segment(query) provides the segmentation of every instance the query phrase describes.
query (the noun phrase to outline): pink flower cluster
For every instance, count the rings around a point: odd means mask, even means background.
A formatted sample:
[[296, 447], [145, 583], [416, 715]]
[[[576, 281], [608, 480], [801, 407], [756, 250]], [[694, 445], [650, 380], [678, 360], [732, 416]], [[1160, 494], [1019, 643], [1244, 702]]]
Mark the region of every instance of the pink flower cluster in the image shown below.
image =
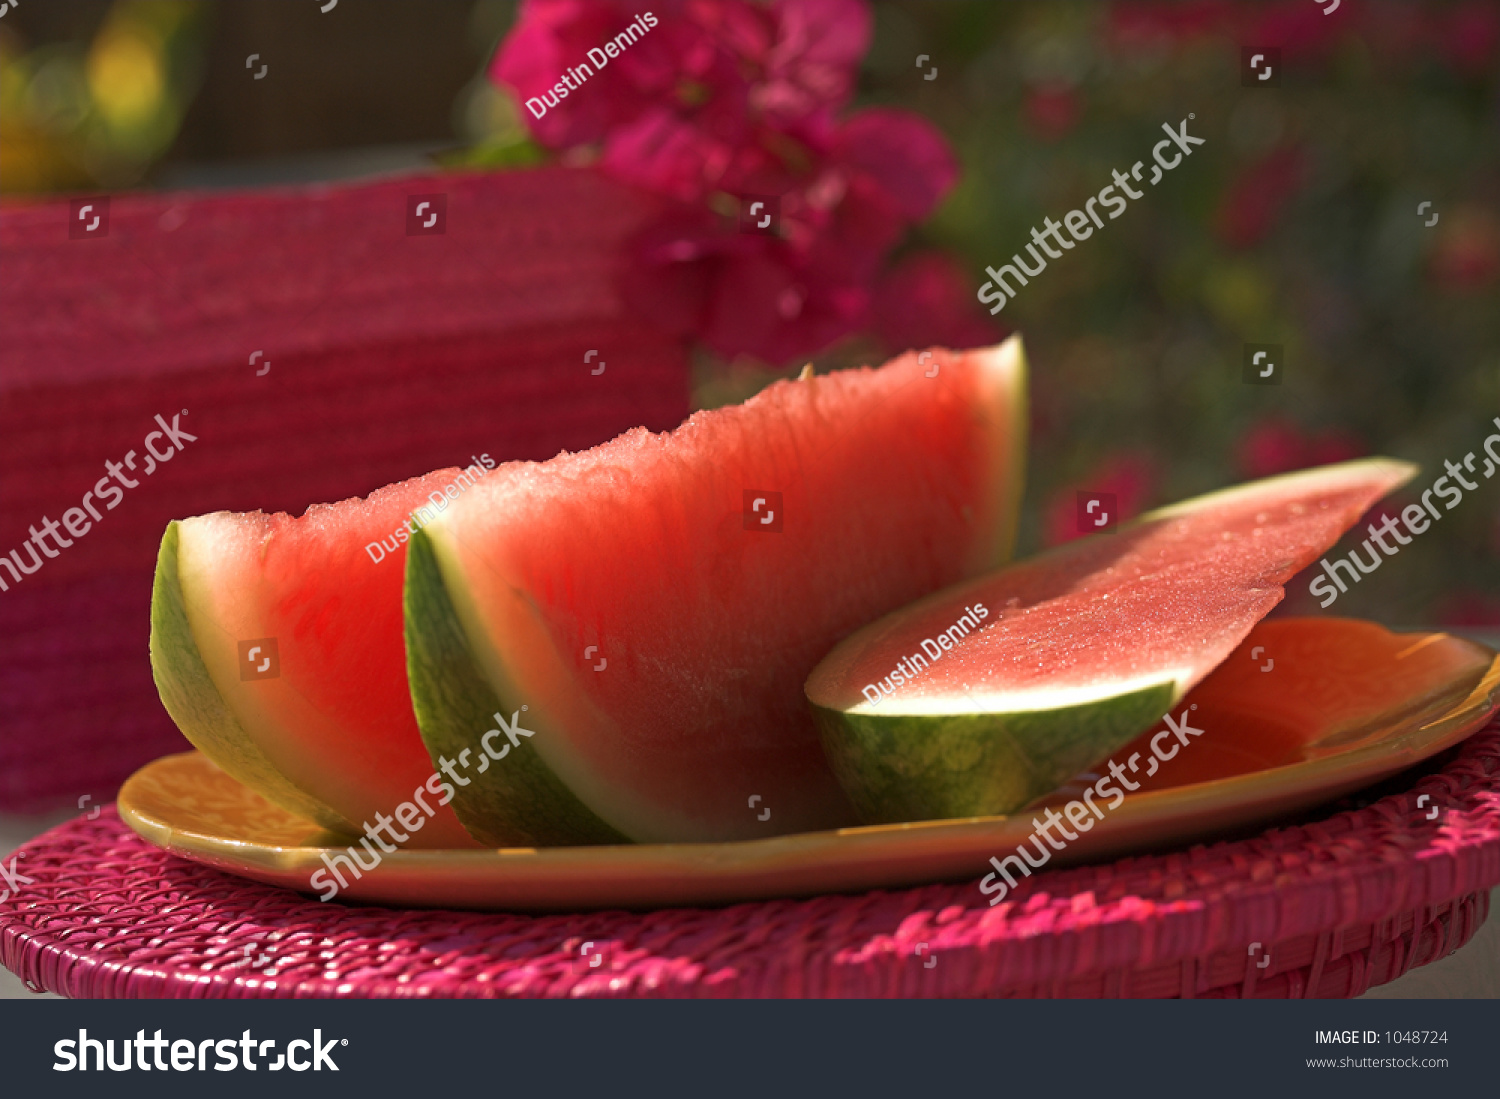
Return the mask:
[[1120, 50], [1149, 50], [1157, 46], [1199, 42], [1216, 37], [1232, 43], [1281, 47], [1285, 63], [1329, 59], [1342, 37], [1357, 34], [1367, 55], [1412, 66], [1434, 56], [1462, 77], [1482, 77], [1490, 70], [1500, 43], [1500, 11], [1492, 0], [1457, 0], [1443, 5], [1390, 2], [1377, 4], [1345, 2], [1334, 8], [1304, 0], [1118, 0], [1109, 7], [1106, 32]]
[[1367, 450], [1358, 438], [1339, 428], [1329, 428], [1315, 435], [1303, 429], [1287, 418], [1273, 415], [1260, 420], [1243, 435], [1236, 446], [1236, 459], [1240, 474], [1248, 479], [1260, 479], [1300, 469], [1351, 460], [1365, 455]]
[[[635, 266], [626, 288], [632, 305], [675, 332], [697, 337], [723, 355], [749, 354], [776, 365], [826, 346], [866, 322], [884, 260], [909, 226], [927, 216], [956, 181], [957, 164], [944, 138], [926, 121], [907, 112], [880, 108], [842, 114], [852, 95], [857, 64], [870, 43], [872, 17], [861, 0], [524, 0], [515, 28], [497, 53], [490, 75], [524, 100], [551, 90], [564, 72], [625, 29], [648, 5], [659, 23], [529, 125], [537, 141], [557, 152], [596, 148], [603, 172], [676, 201], [671, 211], [633, 242]], [[764, 197], [780, 200], [774, 234], [741, 232], [740, 202]]]
[[1124, 523], [1139, 516], [1155, 493], [1160, 479], [1157, 463], [1150, 455], [1138, 452], [1120, 452], [1108, 457], [1093, 469], [1083, 482], [1065, 485], [1050, 500], [1043, 514], [1043, 535], [1046, 545], [1050, 547], [1074, 540], [1091, 532], [1078, 526], [1076, 498], [1078, 490], [1110, 494], [1115, 497], [1117, 509], [1116, 523]]

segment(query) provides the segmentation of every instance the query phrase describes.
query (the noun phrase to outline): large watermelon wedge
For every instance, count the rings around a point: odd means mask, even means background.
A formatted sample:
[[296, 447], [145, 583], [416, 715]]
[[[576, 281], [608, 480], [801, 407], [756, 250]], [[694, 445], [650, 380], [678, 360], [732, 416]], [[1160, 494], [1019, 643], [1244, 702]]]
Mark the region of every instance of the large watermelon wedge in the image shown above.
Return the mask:
[[877, 615], [1004, 560], [1011, 546], [1024, 452], [1024, 357], [1018, 339], [984, 351], [908, 354], [883, 367], [778, 382], [742, 405], [697, 414], [669, 435], [635, 430], [591, 451], [497, 469], [412, 540], [406, 594], [408, 666], [413, 702], [428, 750], [459, 787], [453, 806], [471, 833], [493, 843], [728, 840], [843, 825], [854, 816], [828, 767], [800, 690], [807, 673], [837, 639]]
[[485, 473], [479, 462], [465, 470], [449, 469], [383, 488], [367, 498], [314, 506], [303, 515], [221, 512], [171, 523], [159, 551], [152, 610], [151, 659], [158, 690], [168, 711], [188, 739], [226, 772], [278, 804], [337, 831], [355, 834], [407, 803], [429, 809], [405, 841], [412, 847], [476, 846], [440, 795], [441, 783], [426, 785], [433, 772], [412, 713], [406, 682], [401, 610], [406, 538]]
[[889, 822], [1007, 813], [1048, 791], [1149, 728], [1240, 643], [1253, 626], [1283, 598], [1285, 582], [1332, 544], [1377, 500], [1412, 477], [1416, 467], [1388, 459], [1369, 459], [1295, 473], [1231, 488], [1147, 514], [1112, 533], [1086, 538], [933, 595], [868, 625], [836, 646], [805, 684], [833, 767], [866, 822]]

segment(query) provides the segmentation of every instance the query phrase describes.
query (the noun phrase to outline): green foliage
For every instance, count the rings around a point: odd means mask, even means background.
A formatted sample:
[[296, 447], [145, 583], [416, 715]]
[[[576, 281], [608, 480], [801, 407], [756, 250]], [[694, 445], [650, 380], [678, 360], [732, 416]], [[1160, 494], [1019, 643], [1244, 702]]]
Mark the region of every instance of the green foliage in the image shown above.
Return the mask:
[[[1274, 5], [1238, 4], [1230, 17], [1192, 28], [1194, 4], [878, 3], [877, 30], [862, 82], [862, 101], [914, 108], [938, 123], [964, 165], [961, 185], [920, 235], [962, 257], [976, 287], [1030, 239], [1030, 229], [1076, 208], [1139, 159], [1148, 166], [1162, 126], [1195, 115], [1188, 132], [1208, 140], [1155, 187], [1037, 277], [995, 318], [1026, 334], [1036, 414], [1024, 550], [1045, 540], [1046, 510], [1103, 475], [1120, 455], [1140, 455], [1153, 473], [1139, 503], [1142, 509], [1256, 475], [1276, 456], [1302, 466], [1339, 447], [1412, 459], [1425, 467], [1417, 491], [1442, 474], [1442, 462], [1478, 449], [1500, 407], [1500, 225], [1493, 198], [1500, 158], [1500, 96], [1493, 35], [1455, 6], [1368, 4], [1336, 23], [1286, 30], [1281, 87], [1242, 87], [1239, 50]], [[1495, 484], [1482, 487], [1339, 611], [1402, 624], [1439, 618], [1500, 621]], [[1280, 387], [1242, 384], [1241, 353], [1246, 342], [1284, 344], [1287, 376]], [[1273, 445], [1275, 426], [1306, 446]], [[939, 74], [928, 82], [914, 60], [921, 53]], [[1247, 454], [1247, 437], [1260, 431], [1261, 458]], [[1490, 33], [1488, 61], [1473, 41]]]

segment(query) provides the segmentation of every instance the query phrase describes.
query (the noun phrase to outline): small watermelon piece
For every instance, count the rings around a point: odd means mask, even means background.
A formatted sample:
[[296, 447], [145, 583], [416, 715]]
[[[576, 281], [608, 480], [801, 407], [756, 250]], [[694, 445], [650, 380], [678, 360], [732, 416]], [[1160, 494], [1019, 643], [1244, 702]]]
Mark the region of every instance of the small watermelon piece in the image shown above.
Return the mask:
[[[433, 760], [455, 762], [456, 810], [471, 833], [493, 843], [724, 841], [843, 825], [854, 816], [823, 755], [800, 689], [808, 671], [840, 636], [913, 598], [997, 566], [1010, 552], [1021, 486], [1025, 420], [1023, 351], [1016, 338], [993, 349], [907, 354], [884, 366], [777, 382], [742, 405], [697, 413], [671, 434], [635, 430], [588, 452], [500, 467], [412, 540], [407, 585], [408, 672], [418, 721]], [[477, 751], [483, 738], [495, 749], [493, 765]]]
[[[1396, 633], [1369, 621], [1332, 617], [1271, 618], [1256, 625], [1235, 651], [1184, 698], [1177, 709], [1193, 706], [1192, 725], [1205, 731], [1191, 740], [1193, 746], [1160, 763], [1152, 751], [1150, 729], [1111, 755], [1123, 764], [1134, 755], [1151, 762], [1131, 776], [1143, 792], [1206, 782], [1339, 754], [1375, 739], [1385, 739], [1394, 725], [1405, 724], [1412, 729], [1461, 705], [1465, 699], [1494, 688], [1483, 684], [1496, 656], [1482, 645], [1440, 633]], [[1394, 751], [1388, 765], [1394, 772], [1417, 760]]]
[[835, 647], [810, 675], [805, 686], [833, 767], [864, 820], [872, 823], [1002, 814], [1021, 807], [1150, 728], [1194, 685], [1221, 662], [1283, 597], [1285, 582], [1334, 543], [1374, 502], [1415, 475], [1415, 466], [1387, 459], [1368, 459], [1294, 473], [1227, 489], [1147, 514], [1111, 533], [1090, 536], [924, 599], [862, 628]]
[[[334, 830], [358, 835], [379, 814], [391, 817], [404, 802], [433, 810], [409, 837], [408, 847], [477, 846], [426, 782], [434, 772], [414, 720], [406, 681], [402, 623], [404, 537], [483, 471], [473, 465], [468, 470], [448, 469], [383, 488], [367, 498], [311, 507], [304, 515], [220, 512], [171, 523], [159, 551], [152, 610], [151, 660], [161, 699], [184, 735], [219, 767], [271, 801]], [[247, 644], [259, 646], [253, 662], [246, 661]]]

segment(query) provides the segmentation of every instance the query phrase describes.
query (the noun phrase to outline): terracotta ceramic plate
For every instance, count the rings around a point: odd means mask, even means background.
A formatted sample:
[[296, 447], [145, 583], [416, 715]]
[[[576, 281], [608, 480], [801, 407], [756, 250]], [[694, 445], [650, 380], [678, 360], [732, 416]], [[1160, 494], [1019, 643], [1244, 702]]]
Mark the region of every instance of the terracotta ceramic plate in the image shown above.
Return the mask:
[[[1402, 771], [1451, 746], [1482, 726], [1500, 703], [1500, 656], [1480, 645], [1441, 634], [1392, 633], [1372, 624], [1338, 619], [1286, 619], [1265, 623], [1181, 704], [1203, 736], [1194, 736], [1149, 778], [1137, 772], [1138, 788], [1053, 857], [1052, 865], [1102, 860], [1130, 852], [1170, 849], [1290, 816]], [[397, 905], [535, 911], [712, 904], [979, 879], [990, 870], [989, 857], [1006, 855], [1031, 839], [1036, 808], [1018, 814], [843, 829], [738, 842], [492, 850], [397, 850], [342, 891], [338, 899]], [[276, 807], [194, 752], [157, 759], [130, 778], [118, 796], [120, 814], [139, 835], [174, 854], [257, 880], [316, 894], [308, 878], [351, 842]], [[1082, 776], [1036, 803], [1059, 806], [1080, 795], [1092, 777]], [[1134, 752], [1149, 760], [1150, 732], [1111, 757], [1124, 765]]]

